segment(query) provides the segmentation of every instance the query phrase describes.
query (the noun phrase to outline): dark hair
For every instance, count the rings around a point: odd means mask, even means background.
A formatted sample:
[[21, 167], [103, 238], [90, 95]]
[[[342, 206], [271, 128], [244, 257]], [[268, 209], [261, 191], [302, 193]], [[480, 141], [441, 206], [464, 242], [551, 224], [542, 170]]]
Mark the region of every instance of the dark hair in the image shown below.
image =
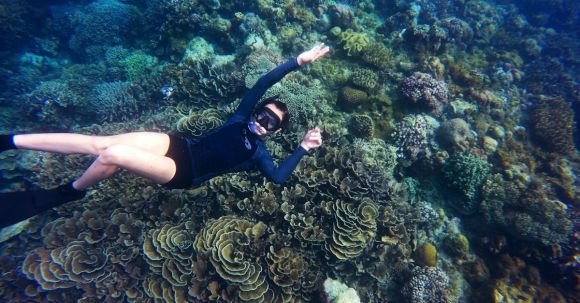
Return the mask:
[[280, 128], [283, 130], [288, 129], [288, 128], [290, 124], [290, 119], [291, 117], [286, 104], [278, 100], [279, 95], [275, 95], [275, 96], [267, 98], [258, 104], [255, 109], [259, 109], [269, 104], [273, 104], [274, 105], [283, 113], [283, 117], [280, 124]]

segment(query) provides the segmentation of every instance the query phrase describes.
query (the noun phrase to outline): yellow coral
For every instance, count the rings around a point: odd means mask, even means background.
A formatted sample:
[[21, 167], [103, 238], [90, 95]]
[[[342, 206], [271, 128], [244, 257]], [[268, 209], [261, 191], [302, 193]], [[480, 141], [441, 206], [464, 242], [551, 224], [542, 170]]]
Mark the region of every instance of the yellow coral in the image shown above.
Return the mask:
[[355, 32], [349, 29], [340, 34], [340, 39], [343, 44], [343, 48], [349, 56], [360, 53], [363, 49], [365, 47], [368, 45], [370, 41], [368, 37], [365, 33], [359, 33]]

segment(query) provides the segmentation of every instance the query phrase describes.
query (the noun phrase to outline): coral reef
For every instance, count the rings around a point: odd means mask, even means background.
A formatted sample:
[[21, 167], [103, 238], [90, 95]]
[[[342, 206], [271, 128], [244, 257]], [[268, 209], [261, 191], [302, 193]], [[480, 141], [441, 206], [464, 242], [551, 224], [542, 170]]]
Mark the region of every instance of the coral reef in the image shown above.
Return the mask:
[[419, 72], [415, 72], [414, 74], [404, 79], [403, 80], [400, 87], [401, 94], [406, 98], [410, 100], [415, 104], [427, 108], [433, 115], [437, 116], [441, 115], [448, 98], [449, 93], [447, 84], [445, 82], [434, 79], [431, 75]]
[[439, 123], [433, 118], [427, 115], [408, 115], [396, 125], [392, 135], [394, 143], [398, 150], [398, 157], [404, 162], [409, 164], [424, 156], [430, 156], [436, 149], [436, 145], [433, 141], [436, 129], [439, 127]]
[[455, 119], [448, 120], [442, 123], [438, 130], [438, 136], [443, 146], [444, 146], [453, 150], [466, 151], [472, 144], [475, 138], [470, 126], [466, 121], [460, 118], [453, 118]]
[[457, 298], [452, 297], [449, 290], [451, 282], [447, 274], [437, 267], [415, 267], [412, 271], [410, 279], [406, 283], [402, 290], [402, 294], [408, 301], [413, 303], [418, 302], [428, 302], [432, 303], [437, 302], [457, 302]]
[[355, 32], [351, 29], [347, 29], [346, 31], [341, 32], [339, 36], [340, 40], [343, 45], [343, 49], [346, 51], [349, 56], [355, 55], [359, 55], [363, 50], [370, 42], [369, 38], [365, 33]]
[[128, 119], [137, 113], [138, 109], [138, 105], [137, 101], [132, 94], [130, 83], [126, 82], [117, 81], [115, 82], [103, 83], [96, 85], [89, 100], [90, 109], [94, 112], [101, 121], [115, 121]]
[[533, 109], [533, 128], [534, 134], [538, 139], [544, 148], [548, 150], [564, 154], [568, 154], [575, 150], [574, 139], [573, 141], [574, 113], [568, 104], [562, 100], [554, 99], [539, 100]]
[[367, 115], [353, 114], [350, 120], [350, 130], [354, 136], [366, 139], [369, 139], [373, 137], [374, 129], [374, 123], [371, 117]]
[[[274, 184], [254, 170], [219, 176], [194, 188], [173, 191], [123, 171], [89, 189], [85, 199], [61, 206], [29, 219], [11, 233], [4, 231], [0, 252], [0, 302], [316, 302], [327, 278], [325, 300], [335, 302], [408, 302], [577, 301], [578, 241], [574, 226], [580, 203], [580, 165], [574, 144], [575, 110], [579, 101], [577, 74], [580, 44], [576, 28], [580, 6], [571, 0], [493, 2], [480, 0], [334, 1], [100, 0], [96, 1], [0, 1], [0, 29], [3, 60], [0, 66], [0, 125], [2, 133], [71, 132], [99, 136], [138, 131], [151, 131], [195, 137], [221, 125], [234, 111], [244, 93], [266, 72], [322, 41], [334, 49], [324, 58], [290, 73], [267, 91], [263, 98], [276, 96], [288, 105], [293, 120], [289, 129], [264, 141], [275, 163], [281, 161], [295, 149], [306, 128], [321, 127], [324, 145], [305, 156], [285, 184]], [[17, 150], [0, 154], [1, 191], [18, 191], [53, 187], [75, 179], [94, 160], [92, 156], [56, 154]]]
[[340, 107], [346, 111], [354, 111], [361, 107], [365, 104], [368, 99], [368, 94], [361, 90], [346, 86], [340, 90], [337, 103]]
[[507, 181], [499, 174], [495, 174], [485, 181], [482, 190], [482, 199], [480, 210], [487, 222], [503, 228], [509, 234], [526, 241], [537, 242], [547, 245], [562, 243], [567, 241], [569, 232], [573, 229], [567, 210], [567, 206], [555, 198], [548, 196], [543, 190], [542, 185], [535, 182], [530, 183], [527, 188], [519, 188], [511, 182]]
[[443, 175], [448, 184], [449, 188], [459, 193], [461, 197], [458, 201], [454, 201], [453, 206], [464, 214], [471, 214], [477, 211], [481, 187], [485, 180], [491, 172], [491, 165], [486, 161], [478, 157], [471, 153], [454, 153], [446, 162], [443, 168]]

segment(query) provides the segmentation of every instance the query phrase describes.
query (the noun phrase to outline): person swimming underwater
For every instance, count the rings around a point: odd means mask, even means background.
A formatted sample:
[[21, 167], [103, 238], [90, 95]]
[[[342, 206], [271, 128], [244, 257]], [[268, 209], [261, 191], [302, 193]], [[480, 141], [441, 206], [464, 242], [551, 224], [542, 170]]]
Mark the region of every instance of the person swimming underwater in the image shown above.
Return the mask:
[[274, 97], [257, 104], [266, 91], [286, 75], [301, 66], [312, 63], [329, 53], [329, 47], [321, 43], [311, 49], [302, 53], [282, 64], [260, 78], [254, 86], [246, 93], [234, 114], [221, 126], [197, 138], [192, 138], [162, 133], [146, 132], [127, 133], [111, 136], [96, 136], [68, 133], [54, 133], [7, 135], [0, 135], [0, 152], [12, 149], [20, 149], [69, 154], [84, 154], [93, 155], [97, 158], [78, 179], [53, 189], [2, 193], [0, 199], [2, 210], [0, 216], [0, 228], [16, 223], [56, 206], [84, 198], [87, 188], [111, 176], [121, 167], [135, 174], [172, 189], [194, 187], [216, 176], [232, 172], [252, 170], [258, 168], [267, 178], [276, 183], [283, 183], [291, 174], [303, 156], [310, 150], [318, 148], [322, 143], [321, 131], [317, 127], [307, 131], [296, 150], [276, 167], [264, 144], [264, 140], [270, 135], [281, 131], [288, 127], [290, 116], [286, 105]]

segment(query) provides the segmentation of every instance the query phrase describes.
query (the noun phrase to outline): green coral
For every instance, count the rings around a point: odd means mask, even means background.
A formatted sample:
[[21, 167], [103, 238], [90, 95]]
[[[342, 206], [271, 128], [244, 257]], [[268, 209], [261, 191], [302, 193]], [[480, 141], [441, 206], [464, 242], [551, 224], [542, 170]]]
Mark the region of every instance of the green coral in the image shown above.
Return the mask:
[[365, 104], [368, 100], [368, 94], [361, 90], [346, 86], [339, 92], [338, 101], [339, 106], [343, 109], [347, 111], [351, 111], [356, 109], [360, 107]]
[[362, 55], [362, 60], [366, 63], [372, 66], [380, 69], [384, 69], [388, 67], [390, 63], [391, 57], [391, 51], [382, 44], [380, 43], [372, 42], [363, 48]]
[[539, 101], [534, 108], [533, 117], [533, 129], [535, 135], [547, 150], [557, 152], [563, 154], [569, 154], [575, 149], [573, 136], [574, 122], [574, 114], [569, 104], [564, 101], [557, 99], [548, 99]]
[[131, 54], [122, 60], [121, 64], [124, 68], [127, 74], [128, 80], [134, 80], [143, 75], [147, 73], [145, 72], [153, 67], [157, 64], [157, 58], [153, 56], [148, 55], [142, 52], [136, 52]]
[[361, 53], [362, 50], [369, 44], [370, 40], [367, 35], [368, 34], [362, 33], [358, 33], [351, 30], [353, 29], [349, 29], [344, 31], [340, 34], [340, 39], [343, 45], [343, 49], [348, 52], [346, 53], [350, 56]]
[[369, 91], [373, 90], [377, 85], [379, 79], [378, 75], [374, 72], [368, 69], [357, 69], [351, 76], [351, 81], [354, 85], [363, 89]]
[[573, 230], [573, 225], [567, 212], [567, 206], [553, 197], [554, 193], [546, 193], [547, 188], [541, 182], [533, 182], [525, 188], [518, 188], [513, 182], [506, 180], [499, 174], [495, 174], [487, 179], [482, 188], [482, 201], [480, 207], [480, 211], [488, 224], [500, 227], [513, 236], [531, 242], [537, 242], [547, 245], [559, 244], [567, 241], [569, 235]]
[[471, 153], [455, 153], [447, 161], [443, 169], [444, 177], [451, 189], [460, 193], [462, 197], [458, 200], [453, 202], [453, 206], [459, 211], [464, 214], [469, 214], [473, 213], [477, 210], [479, 193], [483, 183], [489, 174], [492, 166], [487, 162]]
[[352, 114], [350, 121], [350, 130], [354, 136], [359, 137], [365, 139], [369, 139], [373, 137], [374, 129], [374, 124], [372, 118], [367, 115], [361, 114]]

